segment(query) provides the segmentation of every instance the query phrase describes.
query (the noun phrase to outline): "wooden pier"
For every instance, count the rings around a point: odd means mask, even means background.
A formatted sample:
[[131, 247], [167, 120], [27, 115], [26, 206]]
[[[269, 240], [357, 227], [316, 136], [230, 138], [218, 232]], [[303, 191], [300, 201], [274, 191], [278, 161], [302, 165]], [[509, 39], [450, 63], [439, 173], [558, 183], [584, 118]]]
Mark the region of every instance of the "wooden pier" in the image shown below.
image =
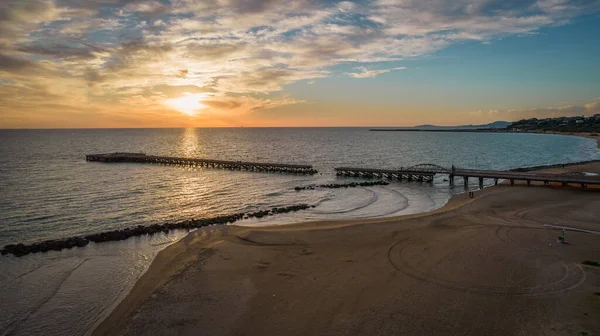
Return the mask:
[[310, 165], [283, 164], [277, 163], [265, 163], [217, 160], [193, 158], [158, 156], [148, 155], [141, 153], [111, 153], [107, 154], [96, 154], [86, 155], [86, 160], [90, 161], [110, 163], [146, 163], [165, 164], [184, 165], [202, 167], [263, 172], [293, 173], [294, 174], [315, 174], [318, 172]]
[[509, 171], [485, 170], [460, 169], [456, 168], [450, 170], [449, 178], [450, 184], [454, 186], [454, 178], [458, 176], [463, 178], [463, 182], [466, 188], [470, 177], [479, 179], [479, 187], [483, 189], [484, 179], [493, 179], [496, 185], [500, 179], [510, 181], [510, 185], [514, 185], [515, 181], [525, 181], [528, 186], [533, 182], [543, 182], [545, 186], [554, 183], [560, 183], [564, 186], [571, 185], [577, 185], [584, 187], [591, 185], [600, 185], [600, 176], [586, 176], [580, 175], [556, 174]]
[[443, 172], [440, 170], [445, 170], [444, 168], [434, 165], [425, 164], [423, 165], [419, 165], [407, 168], [403, 168], [394, 170], [382, 169], [361, 168], [341, 167], [335, 168], [336, 175], [342, 176], [369, 178], [384, 178], [402, 180], [424, 182], [433, 182], [436, 173]]
[[480, 170], [456, 168], [454, 167], [448, 169], [434, 164], [421, 164], [410, 167], [393, 170], [388, 169], [356, 168], [341, 167], [335, 168], [337, 176], [344, 176], [366, 178], [383, 178], [412, 181], [427, 182], [432, 182], [436, 174], [441, 174], [448, 175], [450, 185], [454, 185], [455, 178], [459, 177], [463, 179], [463, 183], [466, 189], [469, 183], [469, 178], [477, 178], [479, 182], [479, 187], [483, 189], [485, 179], [493, 179], [495, 184], [498, 184], [499, 180], [508, 180], [512, 186], [517, 181], [525, 181], [529, 186], [533, 182], [542, 182], [546, 185], [553, 183], [560, 183], [564, 186], [571, 185], [578, 185], [585, 188], [589, 185], [600, 185], [600, 176], [592, 176], [561, 174], [555, 174], [528, 172], [489, 170]]

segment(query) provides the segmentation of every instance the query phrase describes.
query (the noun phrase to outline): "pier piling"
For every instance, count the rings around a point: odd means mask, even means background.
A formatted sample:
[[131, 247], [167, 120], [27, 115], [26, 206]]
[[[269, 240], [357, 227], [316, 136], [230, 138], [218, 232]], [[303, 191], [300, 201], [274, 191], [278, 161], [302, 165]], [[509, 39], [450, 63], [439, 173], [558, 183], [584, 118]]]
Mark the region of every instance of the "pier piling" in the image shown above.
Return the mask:
[[363, 178], [383, 178], [399, 180], [400, 181], [404, 179], [408, 181], [428, 182], [432, 184], [435, 173], [433, 172], [425, 171], [411, 170], [411, 168], [394, 170], [388, 169], [355, 168], [345, 167], [337, 167], [335, 170], [337, 176], [360, 177]]

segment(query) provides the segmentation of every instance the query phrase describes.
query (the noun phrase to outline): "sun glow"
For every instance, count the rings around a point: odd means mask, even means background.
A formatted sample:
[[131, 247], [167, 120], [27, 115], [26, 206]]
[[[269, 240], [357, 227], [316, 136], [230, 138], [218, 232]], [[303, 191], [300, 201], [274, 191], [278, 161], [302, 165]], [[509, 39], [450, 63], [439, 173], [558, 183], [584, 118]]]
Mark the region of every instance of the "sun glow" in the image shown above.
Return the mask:
[[197, 111], [208, 107], [200, 102], [208, 97], [208, 95], [204, 93], [190, 94], [192, 93], [185, 92], [183, 97], [179, 98], [175, 98], [166, 100], [165, 104], [175, 109], [180, 112], [191, 116], [196, 115]]

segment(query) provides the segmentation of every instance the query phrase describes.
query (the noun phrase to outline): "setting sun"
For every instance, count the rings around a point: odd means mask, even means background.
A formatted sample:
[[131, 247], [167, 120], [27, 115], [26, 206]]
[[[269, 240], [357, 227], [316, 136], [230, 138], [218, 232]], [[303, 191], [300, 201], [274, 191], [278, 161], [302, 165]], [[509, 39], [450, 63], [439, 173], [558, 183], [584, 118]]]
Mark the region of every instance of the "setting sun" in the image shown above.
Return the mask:
[[198, 110], [208, 107], [200, 102], [208, 97], [203, 93], [193, 94], [185, 92], [183, 97], [179, 98], [175, 98], [166, 100], [165, 104], [173, 108], [182, 113], [192, 116], [196, 114]]

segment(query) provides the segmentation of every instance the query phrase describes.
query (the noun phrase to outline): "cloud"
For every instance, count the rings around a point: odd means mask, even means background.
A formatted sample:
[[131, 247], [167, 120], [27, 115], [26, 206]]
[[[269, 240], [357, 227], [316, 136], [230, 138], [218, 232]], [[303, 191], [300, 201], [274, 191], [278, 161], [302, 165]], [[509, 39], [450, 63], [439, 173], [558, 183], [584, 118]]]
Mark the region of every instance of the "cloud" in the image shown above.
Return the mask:
[[36, 63], [28, 59], [24, 58], [0, 54], [0, 71], [17, 71], [28, 68], [33, 67], [37, 67]]
[[[286, 85], [303, 80], [310, 82], [320, 78], [339, 75], [335, 66], [347, 63], [356, 65], [355, 71], [345, 74], [354, 78], [368, 78], [404, 68], [389, 68], [389, 62], [422, 57], [449, 46], [469, 40], [485, 43], [509, 35], [533, 34], [541, 28], [563, 24], [575, 17], [600, 11], [600, 0], [402, 0], [345, 1], [334, 3], [305, 0], [276, 1], [272, 0], [183, 0], [175, 1], [139, 0], [9, 0], [0, 2], [0, 88], [4, 93], [49, 92], [56, 103], [74, 107], [84, 102], [86, 107], [102, 110], [137, 111], [134, 104], [141, 102], [163, 108], [162, 99], [170, 99], [185, 91], [173, 89], [164, 91], [156, 88], [196, 87], [215, 94], [209, 103], [214, 110], [252, 111], [297, 103], [293, 98], [282, 98]], [[9, 106], [15, 111], [33, 109], [34, 101], [25, 103], [12, 99], [9, 94], [0, 96], [2, 106]], [[136, 95], [135, 99], [125, 99], [128, 94]], [[46, 108], [41, 103], [36, 107], [42, 111]]]
[[221, 97], [214, 97], [202, 102], [209, 107], [209, 111], [214, 113], [231, 114], [241, 114], [248, 113], [260, 110], [266, 110], [294, 104], [305, 103], [305, 101], [298, 100], [291, 98], [282, 98], [268, 99], [264, 98], [262, 99], [248, 96], [232, 97], [223, 96]]
[[348, 73], [349, 76], [355, 78], [373, 78], [381, 74], [386, 73], [397, 70], [403, 70], [407, 68], [403, 67], [398, 67], [387, 69], [371, 70], [363, 66], [360, 67], [356, 67], [355, 69], [359, 71], [358, 72], [352, 73]]

